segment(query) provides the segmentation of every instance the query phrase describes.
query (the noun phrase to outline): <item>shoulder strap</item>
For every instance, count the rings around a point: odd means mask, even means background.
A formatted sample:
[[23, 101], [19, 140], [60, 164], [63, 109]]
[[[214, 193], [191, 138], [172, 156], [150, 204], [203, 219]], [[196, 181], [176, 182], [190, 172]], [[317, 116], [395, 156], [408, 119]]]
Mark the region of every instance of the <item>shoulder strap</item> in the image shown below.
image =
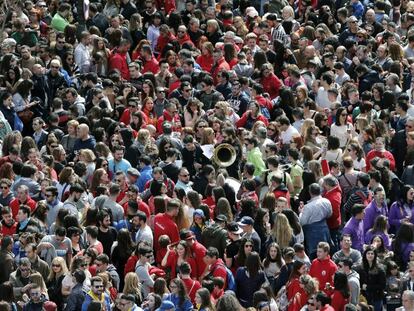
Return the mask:
[[190, 296], [193, 289], [195, 285], [195, 280], [193, 280], [193, 283], [189, 291], [188, 292], [189, 297]]
[[343, 175], [342, 173], [342, 175], [350, 187], [354, 187], [353, 186], [349, 180], [346, 176], [345, 172]]
[[365, 194], [361, 191], [359, 190], [354, 193], [359, 197], [359, 198], [363, 200], [363, 201], [367, 199], [369, 197], [365, 196]]

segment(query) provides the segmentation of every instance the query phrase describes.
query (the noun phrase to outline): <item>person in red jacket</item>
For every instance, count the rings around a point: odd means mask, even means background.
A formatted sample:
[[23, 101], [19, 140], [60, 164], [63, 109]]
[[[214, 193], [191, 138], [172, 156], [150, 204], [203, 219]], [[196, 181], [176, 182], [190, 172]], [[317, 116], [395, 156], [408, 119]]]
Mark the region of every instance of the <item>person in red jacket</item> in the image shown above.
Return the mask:
[[17, 194], [16, 198], [11, 201], [9, 205], [11, 209], [13, 216], [14, 220], [18, 221], [17, 220], [17, 216], [20, 205], [26, 205], [30, 207], [32, 213], [34, 211], [36, 207], [36, 203], [29, 195], [29, 190], [27, 186], [24, 185], [20, 185], [17, 190]]
[[278, 96], [279, 96], [279, 92], [282, 86], [283, 86], [283, 82], [274, 74], [273, 70], [273, 66], [269, 63], [266, 63], [262, 65], [261, 70], [261, 78], [260, 82], [263, 86], [265, 92], [269, 94], [271, 99], [273, 99]]
[[335, 273], [338, 268], [335, 263], [331, 260], [329, 255], [330, 251], [330, 245], [326, 242], [319, 242], [317, 249], [317, 258], [313, 260], [310, 269], [309, 273], [312, 277], [316, 278], [319, 282], [319, 288], [329, 295], [332, 293], [333, 283]]
[[183, 25], [181, 25], [178, 27], [177, 34], [177, 38], [181, 48], [183, 48], [184, 43], [185, 44], [189, 46], [194, 47], [194, 43], [192, 42], [190, 37], [187, 31], [187, 27]]
[[267, 126], [269, 122], [267, 118], [266, 117], [262, 115], [260, 107], [257, 101], [254, 101], [249, 104], [249, 108], [236, 123], [236, 127], [242, 127], [251, 130], [255, 122], [260, 121], [261, 121]]
[[207, 41], [202, 44], [201, 49], [201, 55], [198, 56], [196, 60], [197, 64], [199, 64], [202, 70], [208, 72], [210, 72], [213, 66], [214, 62], [213, 54], [214, 48], [214, 47], [211, 42]]
[[209, 247], [204, 258], [205, 263], [209, 266], [201, 277], [203, 279], [207, 277], [208, 276], [215, 277], [219, 277], [223, 278], [225, 284], [224, 287], [225, 289], [227, 286], [227, 271], [225, 267], [225, 265], [223, 261], [219, 256], [219, 252], [217, 248], [213, 247]]
[[127, 39], [122, 39], [119, 46], [112, 51], [112, 54], [109, 59], [109, 69], [111, 70], [116, 69], [121, 73], [121, 77], [125, 80], [129, 80], [130, 79], [130, 75], [127, 60], [127, 54], [130, 48], [130, 43]]
[[185, 240], [190, 248], [192, 255], [191, 253], [192, 256], [195, 260], [197, 268], [197, 278], [198, 280], [202, 276], [206, 269], [206, 263], [204, 260], [207, 251], [205, 247], [199, 242], [197, 241], [193, 232], [187, 229], [184, 229], [180, 231], [180, 238], [181, 240]]
[[370, 161], [376, 157], [380, 158], [381, 159], [388, 160], [390, 163], [389, 168], [390, 166], [390, 170], [394, 171], [395, 169], [395, 159], [392, 153], [386, 150], [385, 147], [385, 138], [383, 137], [377, 137], [375, 141], [374, 149], [368, 152], [366, 156], [366, 169], [368, 173], [369, 169], [370, 171], [371, 165]]
[[324, 177], [322, 185], [324, 189], [324, 193], [323, 197], [329, 200], [332, 206], [332, 214], [327, 220], [327, 224], [329, 228], [332, 239], [335, 247], [335, 251], [339, 250], [340, 241], [341, 233], [339, 230], [341, 223], [341, 209], [342, 191], [339, 184], [338, 180], [334, 177], [330, 175]]
[[172, 131], [175, 132], [181, 132], [181, 123], [180, 116], [179, 116], [176, 104], [172, 102], [168, 102], [170, 103], [166, 104], [162, 116], [158, 118], [157, 125], [157, 134], [159, 135], [163, 134], [163, 124], [166, 120], [172, 124]]
[[159, 70], [159, 66], [158, 62], [155, 58], [152, 53], [151, 47], [146, 44], [141, 47], [140, 56], [140, 58], [142, 61], [144, 65], [141, 72], [143, 74], [147, 72], [151, 72], [155, 75]]
[[1, 225], [1, 231], [0, 231], [3, 236], [12, 236], [17, 233], [16, 232], [17, 222], [13, 219], [13, 215], [11, 210], [9, 206], [4, 206], [1, 211], [2, 218]]
[[218, 48], [214, 50], [213, 55], [214, 64], [211, 70], [211, 74], [214, 80], [214, 84], [216, 85], [218, 83], [217, 76], [221, 71], [227, 71], [231, 70], [229, 64], [225, 61], [222, 49]]
[[158, 240], [161, 235], [168, 235], [171, 240], [171, 243], [175, 243], [179, 242], [179, 233], [177, 225], [174, 221], [174, 217], [178, 215], [179, 208], [181, 203], [178, 199], [173, 199], [168, 202], [166, 212], [157, 214], [154, 218], [154, 248], [156, 252], [160, 248]]
[[155, 52], [159, 54], [159, 60], [166, 45], [171, 42], [175, 40], [176, 40], [176, 38], [171, 31], [168, 25], [164, 24], [162, 24], [159, 29], [160, 35], [158, 38], [157, 44], [155, 48]]

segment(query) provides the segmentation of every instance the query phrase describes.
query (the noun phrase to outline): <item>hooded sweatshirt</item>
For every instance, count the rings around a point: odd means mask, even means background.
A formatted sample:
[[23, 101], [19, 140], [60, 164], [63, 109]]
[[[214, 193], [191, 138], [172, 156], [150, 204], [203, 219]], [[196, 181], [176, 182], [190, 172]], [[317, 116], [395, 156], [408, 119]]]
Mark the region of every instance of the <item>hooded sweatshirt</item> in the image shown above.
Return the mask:
[[319, 287], [325, 292], [329, 295], [330, 293], [325, 290], [326, 284], [328, 283], [333, 286], [333, 281], [334, 275], [338, 268], [337, 267], [335, 263], [331, 260], [329, 254], [325, 259], [321, 260], [317, 259], [314, 259], [312, 263], [310, 268], [309, 275], [315, 278], [319, 281]]
[[352, 270], [351, 271], [348, 275], [347, 273], [348, 284], [350, 289], [350, 303], [354, 305], [357, 305], [359, 301], [360, 289], [359, 275], [356, 271]]

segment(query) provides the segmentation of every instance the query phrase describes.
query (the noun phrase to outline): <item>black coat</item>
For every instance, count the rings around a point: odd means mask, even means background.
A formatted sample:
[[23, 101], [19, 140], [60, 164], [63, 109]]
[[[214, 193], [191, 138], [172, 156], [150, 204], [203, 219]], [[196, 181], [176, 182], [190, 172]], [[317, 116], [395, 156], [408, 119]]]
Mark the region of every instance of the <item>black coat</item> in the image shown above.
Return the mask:
[[[383, 299], [386, 286], [386, 275], [382, 267], [378, 266], [375, 268], [370, 270], [364, 269], [362, 265], [355, 270], [359, 273], [360, 279], [361, 291], [367, 299], [370, 304], [374, 301], [381, 300]], [[366, 290], [362, 290], [363, 284], [366, 284], [367, 286]]]

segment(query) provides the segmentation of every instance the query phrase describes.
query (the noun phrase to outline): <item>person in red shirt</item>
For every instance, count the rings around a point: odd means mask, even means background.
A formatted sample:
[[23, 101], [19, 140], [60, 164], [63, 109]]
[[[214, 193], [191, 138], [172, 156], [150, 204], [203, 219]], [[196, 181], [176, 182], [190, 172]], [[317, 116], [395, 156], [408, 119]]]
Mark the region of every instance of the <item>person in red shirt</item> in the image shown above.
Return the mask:
[[229, 71], [230, 69], [230, 65], [226, 62], [224, 58], [222, 49], [219, 49], [219, 48], [214, 50], [213, 55], [214, 64], [211, 70], [211, 74], [214, 80], [214, 84], [216, 85], [218, 83], [217, 76], [221, 71]]
[[381, 159], [388, 160], [390, 163], [389, 167], [393, 172], [395, 169], [395, 159], [392, 153], [386, 150], [385, 147], [385, 141], [384, 137], [377, 137], [375, 141], [374, 149], [368, 152], [366, 156], [366, 169], [367, 173], [370, 170], [371, 166], [371, 160], [377, 157]]
[[210, 72], [213, 66], [214, 61], [213, 56], [214, 47], [211, 42], [207, 41], [202, 44], [201, 51], [201, 55], [197, 56], [196, 63], [200, 66], [203, 71]]
[[226, 288], [227, 280], [227, 271], [225, 267], [225, 265], [223, 261], [219, 256], [219, 252], [217, 248], [213, 247], [209, 247], [204, 258], [204, 260], [208, 267], [204, 273], [201, 277], [202, 280], [208, 276], [213, 277], [219, 277], [223, 278], [225, 285], [224, 283], [224, 288]]
[[332, 295], [331, 294], [332, 306], [335, 310], [341, 311], [344, 311], [346, 305], [349, 301], [350, 293], [347, 276], [344, 272], [338, 271], [335, 273], [334, 280], [334, 288], [335, 288]]
[[[131, 115], [138, 111], [138, 98], [134, 97], [129, 99], [128, 98], [127, 108], [123, 112], [120, 118], [120, 122], [124, 123], [125, 125], [129, 125], [131, 121]], [[128, 89], [128, 87], [125, 88]]]
[[155, 75], [159, 70], [159, 66], [158, 62], [155, 58], [152, 53], [151, 47], [146, 44], [141, 47], [140, 56], [140, 58], [142, 61], [144, 65], [141, 72], [143, 74], [147, 72], [151, 72]]
[[339, 249], [341, 232], [340, 234], [339, 228], [341, 224], [341, 209], [342, 191], [336, 178], [328, 175], [328, 176], [324, 177], [323, 182], [324, 193], [323, 197], [329, 200], [332, 206], [332, 214], [327, 220], [327, 224], [329, 228], [332, 240], [337, 250]]
[[11, 210], [9, 206], [4, 206], [1, 211], [2, 218], [1, 225], [1, 231], [0, 231], [3, 236], [12, 236], [17, 233], [16, 232], [17, 222], [13, 219], [13, 215]]
[[121, 73], [121, 77], [125, 80], [129, 80], [130, 79], [130, 75], [127, 60], [127, 54], [130, 48], [130, 43], [127, 39], [122, 39], [119, 46], [112, 51], [112, 55], [109, 59], [109, 68], [110, 70], [117, 69]]
[[20, 185], [17, 190], [17, 194], [16, 198], [11, 201], [9, 206], [10, 206], [13, 216], [13, 217], [17, 222], [17, 216], [20, 205], [26, 205], [30, 207], [32, 213], [34, 211], [36, 207], [36, 203], [29, 195], [29, 191], [28, 187], [24, 185]]
[[174, 217], [178, 215], [179, 208], [182, 203], [177, 199], [171, 199], [167, 205], [166, 212], [157, 214], [154, 218], [154, 248], [156, 252], [160, 249], [158, 240], [161, 235], [168, 235], [170, 238], [172, 243], [177, 243], [179, 240], [179, 233], [177, 225], [174, 221]]
[[331, 260], [329, 255], [330, 251], [330, 247], [328, 243], [324, 242], [319, 242], [317, 249], [317, 258], [313, 260], [310, 269], [309, 273], [312, 277], [316, 278], [319, 282], [319, 288], [329, 295], [332, 293], [334, 275], [338, 268], [335, 263]]
[[162, 116], [158, 118], [157, 125], [157, 132], [159, 135], [163, 134], [163, 124], [166, 120], [172, 124], [172, 128], [173, 132], [180, 132], [181, 130], [181, 122], [179, 114], [175, 103], [171, 102], [169, 102], [165, 107], [164, 111]]
[[183, 25], [180, 25], [178, 28], [177, 35], [177, 39], [179, 43], [181, 48], [183, 48], [184, 43], [185, 44], [189, 46], [194, 47], [194, 43], [192, 42], [190, 37], [187, 31], [187, 27]]
[[197, 267], [197, 278], [198, 280], [202, 276], [206, 269], [206, 263], [204, 260], [207, 251], [205, 247], [199, 242], [197, 241], [193, 232], [187, 229], [184, 229], [180, 231], [180, 239], [182, 240], [186, 240], [187, 244], [190, 248], [192, 253], [192, 256], [195, 260]]
[[190, 264], [186, 262], [183, 262], [179, 267], [179, 274], [180, 278], [183, 282], [187, 290], [188, 295], [194, 305], [195, 301], [195, 296], [197, 291], [202, 287], [199, 281], [197, 280], [192, 279], [190, 275], [191, 275], [192, 272]]
[[283, 82], [274, 74], [273, 70], [273, 66], [269, 63], [266, 63], [262, 65], [261, 70], [261, 78], [260, 82], [263, 86], [265, 92], [269, 94], [271, 99], [273, 99], [279, 95], [279, 92], [282, 86], [283, 86]]
[[12, 146], [9, 151], [9, 155], [5, 156], [0, 158], [0, 165], [1, 167], [4, 163], [8, 162], [12, 164], [15, 162], [22, 162], [21, 158], [19, 156], [19, 150], [15, 147], [17, 146]]
[[147, 219], [150, 219], [151, 215], [150, 209], [149, 207], [142, 199], [138, 194], [139, 192], [138, 187], [135, 185], [131, 185], [128, 187], [127, 194], [127, 198], [128, 198], [127, 202], [122, 205], [124, 210], [124, 215], [127, 216], [128, 214], [128, 208], [131, 207], [134, 209], [136, 208], [136, 209], [145, 213], [147, 217]]
[[170, 270], [170, 279], [176, 278], [178, 272], [177, 269], [183, 262], [189, 263], [191, 267], [191, 277], [195, 279], [197, 272], [197, 267], [194, 258], [191, 257], [191, 252], [185, 240], [181, 240], [176, 246], [172, 245], [167, 245], [167, 251], [164, 257], [161, 262], [161, 268]]

